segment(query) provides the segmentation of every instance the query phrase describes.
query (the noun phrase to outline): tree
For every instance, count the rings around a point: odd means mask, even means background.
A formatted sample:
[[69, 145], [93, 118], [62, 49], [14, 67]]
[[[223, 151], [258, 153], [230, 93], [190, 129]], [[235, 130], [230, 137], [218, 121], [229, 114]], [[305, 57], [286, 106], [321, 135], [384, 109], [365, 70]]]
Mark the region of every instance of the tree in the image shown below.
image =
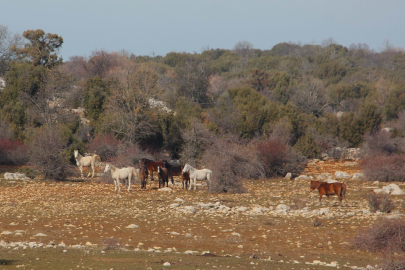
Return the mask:
[[107, 84], [99, 77], [97, 75], [96, 77], [89, 79], [86, 83], [84, 88], [84, 92], [83, 103], [86, 110], [86, 116], [90, 117], [93, 120], [97, 121], [100, 115], [103, 111], [103, 106], [107, 96], [108, 88]]
[[16, 53], [20, 59], [28, 60], [35, 66], [41, 65], [49, 69], [53, 68], [53, 67], [62, 63], [62, 58], [58, 58], [58, 52], [61, 47], [63, 43], [63, 38], [56, 34], [46, 33], [40, 29], [35, 30], [28, 30], [23, 32], [23, 36], [29, 41], [22, 48], [15, 45], [11, 49], [16, 52]]
[[247, 58], [251, 53], [252, 48], [253, 50], [253, 44], [247, 41], [240, 41], [234, 45], [233, 50], [235, 53], [244, 58]]
[[209, 85], [210, 79], [212, 72], [208, 67], [205, 62], [198, 62], [197, 60], [189, 59], [180, 67], [176, 69], [177, 75], [177, 81], [179, 85], [179, 89], [178, 90], [180, 94], [192, 99], [195, 102], [199, 104], [204, 107], [208, 106], [208, 101], [207, 90]]
[[14, 58], [13, 52], [10, 49], [14, 46], [20, 46], [21, 42], [22, 39], [20, 35], [14, 35], [14, 36], [11, 34], [6, 26], [0, 25], [0, 76], [4, 75], [7, 70], [8, 72], [10, 63]]

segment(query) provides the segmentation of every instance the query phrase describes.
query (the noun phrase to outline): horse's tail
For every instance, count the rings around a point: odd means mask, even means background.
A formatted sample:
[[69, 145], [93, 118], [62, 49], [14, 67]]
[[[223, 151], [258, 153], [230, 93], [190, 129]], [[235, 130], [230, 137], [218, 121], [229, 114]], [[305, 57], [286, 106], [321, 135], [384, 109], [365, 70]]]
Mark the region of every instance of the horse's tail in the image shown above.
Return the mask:
[[139, 174], [136, 170], [136, 169], [132, 167], [131, 170], [132, 168], [132, 174], [135, 181], [138, 177], [139, 179]]
[[93, 158], [98, 161], [101, 162], [101, 161], [100, 157], [96, 154], [92, 156], [94, 157]]
[[345, 183], [342, 183], [342, 186], [340, 194], [343, 199], [347, 199], [345, 198], [346, 190], [347, 188]]

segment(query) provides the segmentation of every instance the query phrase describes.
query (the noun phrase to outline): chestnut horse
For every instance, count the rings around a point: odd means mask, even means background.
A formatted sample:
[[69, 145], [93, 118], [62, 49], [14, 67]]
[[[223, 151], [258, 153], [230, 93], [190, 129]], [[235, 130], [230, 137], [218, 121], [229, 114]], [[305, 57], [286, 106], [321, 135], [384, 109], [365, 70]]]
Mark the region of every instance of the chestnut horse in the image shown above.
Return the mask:
[[142, 158], [141, 161], [141, 166], [147, 166], [148, 169], [151, 176], [151, 181], [154, 181], [153, 174], [154, 171], [157, 171], [157, 166], [164, 167], [163, 161], [155, 161], [144, 158]]
[[339, 204], [342, 205], [342, 201], [345, 197], [346, 191], [346, 184], [337, 182], [333, 183], [322, 182], [318, 181], [311, 181], [310, 190], [311, 193], [314, 189], [318, 189], [319, 193], [319, 205], [321, 204], [321, 200], [323, 195], [326, 195], [328, 198], [330, 204], [330, 200], [329, 196], [333, 195], [337, 195], [339, 199]]
[[186, 173], [182, 173], [181, 176], [182, 181], [183, 189], [186, 188], [187, 190], [188, 186], [189, 184], [190, 186], [190, 176], [189, 172], [184, 172]]
[[164, 188], [165, 186], [165, 182], [167, 187], [168, 187], [168, 170], [167, 168], [163, 168], [159, 166], [157, 167], [157, 171], [159, 182], [159, 188], [161, 188], [161, 183]]
[[141, 168], [139, 170], [139, 175], [141, 183], [141, 189], [146, 189], [147, 180], [148, 176], [148, 170], [147, 166], [141, 166]]
[[163, 160], [164, 167], [168, 169], [168, 173], [170, 178], [171, 178], [172, 185], [174, 186], [174, 183], [173, 176], [181, 176], [182, 174], [183, 166], [179, 165], [178, 166], [174, 166], [169, 163], [165, 160]]

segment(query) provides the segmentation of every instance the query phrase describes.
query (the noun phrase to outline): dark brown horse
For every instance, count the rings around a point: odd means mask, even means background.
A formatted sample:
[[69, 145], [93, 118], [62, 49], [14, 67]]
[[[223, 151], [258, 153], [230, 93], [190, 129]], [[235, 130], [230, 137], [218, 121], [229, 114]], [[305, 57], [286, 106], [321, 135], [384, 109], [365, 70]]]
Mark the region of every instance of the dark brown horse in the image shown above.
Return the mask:
[[311, 193], [314, 189], [318, 189], [319, 193], [319, 205], [321, 204], [321, 200], [323, 195], [327, 196], [330, 203], [330, 199], [329, 196], [333, 195], [337, 195], [339, 199], [340, 203], [340, 205], [342, 205], [342, 201], [345, 197], [346, 191], [346, 184], [337, 182], [333, 183], [322, 182], [318, 181], [311, 181], [310, 190]]
[[161, 188], [161, 183], [163, 188], [164, 186], [165, 188], [165, 182], [167, 187], [168, 187], [168, 170], [167, 168], [163, 168], [159, 166], [157, 167], [157, 171], [159, 182], [159, 188]]
[[190, 185], [190, 177], [189, 172], [184, 172], [186, 173], [182, 173], [181, 176], [183, 187], [184, 190], [184, 186], [187, 190], [189, 183]]
[[154, 181], [153, 174], [154, 171], [157, 171], [157, 167], [160, 166], [160, 167], [164, 167], [163, 161], [155, 161], [144, 158], [142, 158], [141, 161], [141, 166], [147, 166], [148, 169], [151, 176], [151, 181]]
[[168, 169], [168, 173], [170, 178], [173, 186], [174, 184], [173, 176], [181, 176], [182, 174], [183, 166], [180, 165], [176, 166], [172, 165], [165, 160], [163, 160], [164, 167]]
[[148, 170], [147, 166], [141, 166], [139, 170], [139, 175], [141, 182], [141, 189], [146, 189], [147, 180], [148, 176]]

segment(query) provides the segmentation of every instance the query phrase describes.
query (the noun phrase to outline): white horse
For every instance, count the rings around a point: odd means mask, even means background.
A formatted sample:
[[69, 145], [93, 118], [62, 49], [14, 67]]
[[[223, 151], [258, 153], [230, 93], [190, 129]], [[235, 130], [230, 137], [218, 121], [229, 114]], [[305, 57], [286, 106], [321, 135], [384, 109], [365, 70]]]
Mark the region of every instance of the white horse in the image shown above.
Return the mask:
[[190, 182], [189, 191], [191, 188], [194, 181], [194, 190], [196, 190], [196, 180], [207, 180], [208, 187], [209, 186], [211, 186], [211, 179], [212, 171], [208, 169], [204, 169], [198, 170], [193, 167], [187, 163], [186, 163], [183, 168], [182, 173], [189, 172], [191, 182], [190, 180]]
[[104, 173], [106, 173], [111, 170], [111, 175], [114, 181], [115, 186], [115, 190], [113, 191], [117, 191], [117, 186], [119, 192], [121, 191], [120, 180], [121, 179], [128, 179], [128, 192], [130, 191], [132, 175], [135, 179], [136, 178], [138, 174], [135, 168], [131, 167], [125, 167], [120, 169], [110, 164], [106, 164], [105, 168]]
[[80, 154], [78, 150], [74, 150], [74, 158], [75, 156], [77, 167], [78, 165], [81, 173], [81, 178], [83, 178], [83, 167], [89, 167], [89, 172], [87, 176], [88, 178], [90, 175], [90, 167], [91, 165], [92, 173], [92, 178], [94, 177], [95, 169], [95, 162], [97, 159], [100, 163], [101, 161], [101, 160], [99, 156], [95, 154], [96, 155], [90, 156], [85, 156], [85, 157]]

